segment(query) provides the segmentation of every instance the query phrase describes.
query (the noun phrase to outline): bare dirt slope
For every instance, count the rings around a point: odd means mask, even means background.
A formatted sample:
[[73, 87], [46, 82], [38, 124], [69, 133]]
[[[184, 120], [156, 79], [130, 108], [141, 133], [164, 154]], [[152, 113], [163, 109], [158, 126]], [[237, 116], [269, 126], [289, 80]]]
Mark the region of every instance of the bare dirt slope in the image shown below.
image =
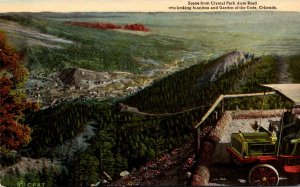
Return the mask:
[[279, 57], [278, 61], [279, 77], [279, 82], [277, 83], [291, 83], [291, 79], [289, 75], [288, 68], [288, 64], [285, 62], [283, 57]]
[[148, 162], [140, 168], [136, 170], [131, 171], [129, 175], [114, 182], [110, 185], [116, 186], [123, 185], [150, 185], [169, 186], [182, 185], [186, 184], [186, 173], [190, 168], [194, 162], [193, 145], [192, 143], [186, 143], [175, 149], [171, 153], [165, 154], [154, 160]]
[[73, 41], [68, 40], [51, 35], [47, 34], [44, 34], [34, 30], [30, 29], [19, 24], [15, 22], [0, 19], [0, 30], [2, 30], [8, 33], [9, 39], [14, 43], [22, 42], [27, 44], [28, 45], [43, 45], [41, 46], [60, 48], [60, 44], [73, 44]]
[[17, 175], [17, 173], [21, 174], [25, 174], [29, 172], [30, 171], [42, 172], [43, 169], [46, 168], [50, 169], [51, 168], [55, 171], [60, 172], [61, 167], [59, 162], [55, 161], [51, 161], [50, 159], [43, 158], [35, 159], [24, 157], [22, 157], [20, 161], [15, 164], [8, 167], [2, 168], [0, 165], [0, 177], [3, 177], [8, 174], [12, 174]]

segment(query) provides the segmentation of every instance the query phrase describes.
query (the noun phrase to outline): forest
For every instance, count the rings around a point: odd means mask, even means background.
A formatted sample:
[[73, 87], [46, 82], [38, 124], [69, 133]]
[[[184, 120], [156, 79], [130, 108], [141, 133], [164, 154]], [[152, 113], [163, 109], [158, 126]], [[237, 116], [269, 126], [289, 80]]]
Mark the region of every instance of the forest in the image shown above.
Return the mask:
[[[267, 83], [274, 83], [278, 81], [278, 77], [269, 75], [278, 75], [276, 65], [278, 56], [266, 56], [255, 59], [247, 65], [241, 66], [225, 74], [216, 81], [197, 87], [197, 79], [204, 69], [217, 61], [212, 61], [206, 65], [200, 64], [195, 65], [156, 81], [151, 85], [137, 93], [124, 98], [100, 101], [96, 100], [91, 100], [63, 103], [56, 107], [32, 113], [26, 119], [33, 131], [31, 143], [20, 154], [32, 157], [48, 157], [55, 159], [56, 155], [51, 155], [45, 148], [61, 144], [82, 131], [85, 124], [89, 121], [95, 121], [93, 125], [96, 129], [96, 135], [88, 140], [89, 148], [84, 151], [80, 151], [72, 157], [61, 158], [64, 166], [68, 169], [68, 182], [59, 180], [62, 175], [53, 175], [52, 184], [77, 186], [84, 185], [89, 185], [97, 181], [100, 172], [105, 171], [115, 179], [119, 177], [121, 171], [137, 168], [147, 161], [156, 157], [187, 141], [192, 141], [194, 131], [193, 127], [209, 106], [221, 93], [237, 93], [262, 91], [258, 84]], [[261, 98], [250, 98], [242, 100], [231, 100], [227, 102], [226, 109], [233, 109], [238, 105], [241, 109], [258, 108], [262, 102]], [[122, 103], [136, 107], [141, 111], [153, 114], [169, 114], [167, 115], [143, 115], [133, 112], [120, 110], [119, 103]], [[277, 108], [282, 104], [277, 96], [268, 96], [264, 109]], [[216, 120], [212, 118], [207, 121], [203, 128]], [[290, 57], [288, 63], [292, 63], [295, 57]]]

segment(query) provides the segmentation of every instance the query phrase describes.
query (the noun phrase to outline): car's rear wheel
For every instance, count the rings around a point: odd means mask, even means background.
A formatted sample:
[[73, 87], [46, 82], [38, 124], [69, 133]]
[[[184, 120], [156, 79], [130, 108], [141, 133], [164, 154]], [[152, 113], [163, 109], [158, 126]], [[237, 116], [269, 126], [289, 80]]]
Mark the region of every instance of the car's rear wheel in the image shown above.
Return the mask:
[[266, 164], [261, 164], [257, 165], [252, 168], [251, 169], [249, 173], [249, 181], [250, 185], [269, 185], [267, 186], [274, 185], [278, 185], [279, 181], [279, 176], [278, 172], [273, 166]]

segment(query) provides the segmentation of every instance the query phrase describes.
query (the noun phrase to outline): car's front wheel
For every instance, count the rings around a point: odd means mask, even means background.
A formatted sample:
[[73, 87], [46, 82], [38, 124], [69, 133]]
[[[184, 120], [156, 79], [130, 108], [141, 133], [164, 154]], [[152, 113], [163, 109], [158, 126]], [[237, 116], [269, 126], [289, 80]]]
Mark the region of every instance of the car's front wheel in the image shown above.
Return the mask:
[[249, 184], [252, 185], [258, 185], [256, 186], [267, 185], [269, 186], [274, 185], [278, 185], [279, 181], [279, 174], [277, 170], [272, 166], [267, 164], [261, 164], [257, 165], [252, 168], [251, 169], [249, 173]]

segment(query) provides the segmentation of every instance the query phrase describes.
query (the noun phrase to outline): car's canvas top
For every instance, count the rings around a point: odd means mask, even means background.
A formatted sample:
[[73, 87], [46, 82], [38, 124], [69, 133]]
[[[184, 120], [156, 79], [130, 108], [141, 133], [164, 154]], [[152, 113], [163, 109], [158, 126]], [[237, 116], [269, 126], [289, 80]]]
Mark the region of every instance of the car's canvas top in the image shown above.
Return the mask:
[[262, 85], [262, 86], [274, 89], [275, 90], [280, 94], [292, 101], [296, 106], [300, 106], [300, 84], [264, 84], [266, 85]]

